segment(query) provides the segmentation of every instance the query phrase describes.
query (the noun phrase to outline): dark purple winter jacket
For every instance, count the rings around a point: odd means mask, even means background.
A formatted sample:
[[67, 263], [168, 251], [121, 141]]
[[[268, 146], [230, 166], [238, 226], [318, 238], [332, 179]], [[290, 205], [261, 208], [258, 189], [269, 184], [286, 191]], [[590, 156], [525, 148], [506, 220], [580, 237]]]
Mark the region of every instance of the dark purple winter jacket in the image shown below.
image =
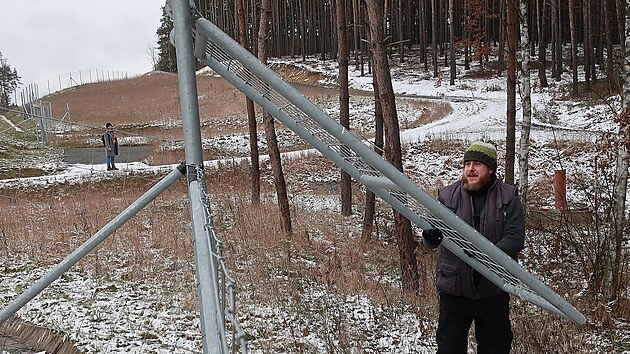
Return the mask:
[[[451, 210], [504, 252], [515, 259], [524, 246], [525, 233], [524, 228], [524, 216], [522, 206], [516, 188], [495, 179], [493, 185], [488, 189], [485, 204], [480, 214], [479, 225], [474, 225], [473, 218], [473, 202], [471, 194], [464, 188], [461, 180], [445, 187], [439, 191], [439, 201]], [[504, 292], [451, 252], [441, 245], [437, 265], [437, 277], [436, 281], [438, 290], [445, 293], [475, 299], [485, 298], [503, 293]]]

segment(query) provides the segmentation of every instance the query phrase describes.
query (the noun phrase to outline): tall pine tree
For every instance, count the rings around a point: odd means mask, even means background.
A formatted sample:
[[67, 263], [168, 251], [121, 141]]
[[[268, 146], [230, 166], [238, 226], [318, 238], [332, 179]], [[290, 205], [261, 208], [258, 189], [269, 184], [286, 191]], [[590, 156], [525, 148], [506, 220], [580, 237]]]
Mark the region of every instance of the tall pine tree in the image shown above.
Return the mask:
[[8, 108], [11, 102], [10, 98], [11, 94], [15, 91], [20, 83], [20, 79], [15, 68], [11, 68], [6, 59], [2, 57], [2, 53], [0, 51], [0, 108]]
[[167, 12], [165, 7], [162, 7], [162, 17], [160, 21], [160, 26], [156, 31], [158, 38], [158, 59], [155, 65], [154, 70], [170, 72], [177, 72], [176, 53], [174, 46], [170, 43], [170, 34], [173, 28], [173, 24], [172, 20]]

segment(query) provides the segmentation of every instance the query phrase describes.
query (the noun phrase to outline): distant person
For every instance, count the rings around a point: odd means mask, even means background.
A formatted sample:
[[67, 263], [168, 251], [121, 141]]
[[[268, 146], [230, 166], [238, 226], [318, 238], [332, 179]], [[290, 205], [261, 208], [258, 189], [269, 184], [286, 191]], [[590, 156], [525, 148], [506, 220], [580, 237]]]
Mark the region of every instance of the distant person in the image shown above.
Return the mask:
[[[436, 336], [438, 347], [437, 354], [467, 354], [468, 334], [474, 320], [478, 353], [498, 354], [510, 352], [513, 336], [509, 315], [509, 294], [500, 289], [443, 246], [440, 246], [437, 264], [437, 276], [436, 283], [440, 299], [438, 326]], [[447, 207], [505, 253], [515, 259], [524, 246], [525, 232], [523, 208], [515, 187], [499, 181], [496, 176], [497, 162], [497, 152], [493, 145], [483, 142], [473, 142], [464, 153], [464, 164], [462, 179], [439, 190], [439, 201]], [[439, 247], [443, 237], [440, 229], [429, 229], [422, 232], [425, 245], [431, 248]]]
[[103, 136], [103, 141], [106, 151], [106, 162], [108, 171], [113, 170], [119, 170], [115, 165], [115, 157], [118, 153], [119, 147], [117, 139], [117, 135], [111, 123], [106, 123], [106, 130]]

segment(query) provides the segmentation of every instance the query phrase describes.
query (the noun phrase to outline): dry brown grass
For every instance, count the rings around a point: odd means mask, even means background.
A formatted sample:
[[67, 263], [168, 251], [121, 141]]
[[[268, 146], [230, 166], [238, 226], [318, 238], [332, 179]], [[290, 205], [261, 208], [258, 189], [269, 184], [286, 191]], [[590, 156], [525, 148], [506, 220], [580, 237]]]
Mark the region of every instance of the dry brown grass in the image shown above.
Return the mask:
[[[177, 74], [162, 73], [142, 76], [124, 80], [86, 84], [46, 96], [42, 99], [52, 104], [54, 118], [62, 118], [68, 106], [70, 113], [70, 121], [80, 123], [83, 131], [90, 131], [89, 127], [95, 128], [90, 134], [104, 129], [105, 122], [111, 122], [120, 130], [128, 133], [167, 139], [182, 139], [181, 118]], [[244, 95], [223, 79], [207, 74], [201, 74], [196, 77], [200, 119], [204, 132], [218, 134], [222, 129], [226, 132], [242, 132], [247, 130], [247, 120]], [[288, 66], [280, 66], [275, 70], [288, 80], [304, 84], [317, 83], [322, 75], [314, 74], [297, 76], [296, 72], [305, 72]], [[327, 97], [332, 99], [335, 95], [335, 91], [323, 87], [317, 88], [310, 88], [306, 86], [299, 86], [305, 95], [320, 98]]]
[[[332, 294], [353, 296], [366, 295], [374, 306], [386, 308], [402, 304], [422, 317], [436, 317], [435, 291], [433, 286], [434, 252], [421, 251], [425, 257], [420, 257], [421, 280], [424, 291], [421, 297], [417, 298], [404, 295], [398, 285], [399, 274], [398, 251], [391, 228], [391, 214], [387, 206], [380, 204], [376, 222], [379, 229], [373, 240], [366, 241], [360, 238], [361, 211], [348, 218], [342, 217], [337, 210], [304, 208], [297, 202], [292, 203], [291, 209], [294, 231], [290, 236], [284, 235], [279, 225], [279, 218], [272, 185], [266, 182], [263, 186], [263, 204], [253, 207], [249, 201], [249, 181], [246, 165], [225, 165], [210, 174], [208, 188], [215, 201], [215, 220], [232, 220], [228, 223], [218, 221], [216, 225], [226, 243], [229, 265], [238, 277], [239, 297], [249, 298], [262, 305], [283, 303], [297, 306], [297, 311], [307, 316], [313, 312], [312, 308], [299, 308], [303, 297], [308, 295], [314, 284]], [[289, 160], [285, 165], [291, 195], [307, 194], [325, 198], [338, 198], [338, 182], [324, 182], [307, 185], [302, 182], [293, 184], [305, 175], [322, 176], [339, 173], [320, 156], [315, 155], [298, 161]], [[357, 187], [353, 192], [356, 205], [362, 205], [362, 193]], [[335, 340], [343, 341], [343, 336], [352, 333], [340, 329]], [[263, 180], [271, 183], [267, 167]]]
[[[78, 123], [70, 134], [66, 135], [63, 142], [66, 146], [85, 144], [85, 139], [94, 137], [103, 132], [105, 122], [111, 122], [123, 135], [148, 137], [158, 140], [183, 140], [177, 76], [173, 74], [153, 74], [125, 80], [87, 84], [44, 97], [43, 100], [51, 102], [55, 119], [61, 117], [69, 106], [71, 123]], [[198, 78], [198, 91], [200, 119], [203, 129], [208, 134], [210, 127], [223, 126], [244, 131], [248, 122], [234, 118], [245, 116], [244, 96], [225, 81], [211, 76], [201, 75]]]
[[[45, 189], [2, 191], [1, 206], [5, 212], [0, 217], [0, 229], [2, 233], [2, 243], [6, 246], [4, 256], [8, 258], [17, 255], [31, 259], [43, 265], [55, 264], [75, 249], [143, 193], [155, 182], [155, 178], [131, 177], [95, 182], [87, 180], [83, 184], [71, 186], [61, 185]], [[97, 274], [106, 274], [107, 270], [128, 266], [129, 275], [147, 276], [165, 266], [150, 250], [168, 245], [182, 246], [172, 248], [179, 259], [184, 257], [176, 252], [182, 250], [191, 242], [185, 230], [187, 224], [185, 191], [182, 185], [170, 189], [98, 247], [96, 251], [79, 264], [80, 268]], [[171, 216], [176, 209], [183, 213], [176, 218]]]
[[[285, 236], [281, 231], [271, 183], [263, 183], [263, 203], [259, 206], [251, 206], [249, 192], [249, 173], [246, 165], [226, 164], [207, 172], [206, 182], [214, 214], [214, 222], [219, 238], [224, 241], [227, 259], [241, 290], [239, 297], [253, 297], [264, 303], [282, 302], [285, 296], [299, 298], [302, 278], [324, 285], [332, 292], [342, 294], [367, 294], [375, 303], [388, 304], [400, 302], [403, 296], [394, 284], [398, 277], [397, 250], [393, 242], [365, 242], [358, 237], [357, 218], [343, 218], [334, 210], [320, 210], [316, 212], [293, 205], [292, 214], [295, 232], [292, 236]], [[30, 259], [43, 266], [57, 264], [155, 183], [157, 177], [127, 176], [122, 178], [70, 186], [61, 185], [46, 189], [1, 191], [0, 206], [5, 212], [0, 217], [0, 242], [3, 246], [0, 257], [6, 261], [15, 257]], [[176, 273], [184, 291], [190, 291], [190, 284], [194, 284], [193, 251], [190, 235], [186, 185], [183, 180], [159, 197], [77, 264], [76, 268], [98, 277], [114, 277], [124, 280], [169, 277]], [[288, 175], [302, 172], [297, 167], [316, 166], [312, 161], [299, 166], [289, 163]], [[378, 221], [382, 230], [381, 236], [391, 239], [386, 220]], [[426, 284], [431, 284], [431, 260], [424, 271]], [[317, 194], [326, 195], [335, 191], [318, 188]], [[269, 170], [264, 168], [263, 181], [270, 181]], [[190, 306], [195, 307], [194, 298], [190, 298]], [[304, 186], [293, 185], [298, 189]]]
[[[179, 120], [181, 116], [178, 95], [178, 80], [176, 74], [155, 74], [124, 80], [87, 84], [47, 96], [43, 99], [52, 103], [55, 117], [63, 115], [67, 103], [70, 109], [72, 120], [103, 128], [106, 121], [120, 127], [139, 125], [168, 119]], [[245, 112], [243, 95], [225, 81], [211, 76], [198, 76], [198, 84], [199, 108], [201, 117], [212, 117], [223, 116]]]
[[415, 101], [410, 101], [412, 106], [422, 112], [419, 118], [411, 124], [409, 128], [413, 128], [424, 125], [444, 117], [452, 112], [452, 108], [449, 104], [444, 102], [426, 101], [421, 101], [413, 100]]

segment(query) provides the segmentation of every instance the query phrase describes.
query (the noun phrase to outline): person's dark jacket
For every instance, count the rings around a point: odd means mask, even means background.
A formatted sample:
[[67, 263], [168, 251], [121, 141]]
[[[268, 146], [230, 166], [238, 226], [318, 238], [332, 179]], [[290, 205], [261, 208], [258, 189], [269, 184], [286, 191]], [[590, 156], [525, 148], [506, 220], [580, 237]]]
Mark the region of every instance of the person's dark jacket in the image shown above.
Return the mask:
[[106, 155], [109, 156], [114, 156], [118, 155], [119, 146], [118, 144], [117, 137], [115, 132], [111, 130], [108, 130], [104, 132], [103, 136], [103, 140], [106, 150]]
[[[445, 187], [439, 191], [439, 201], [451, 210], [509, 256], [516, 259], [517, 255], [524, 247], [525, 234], [524, 229], [524, 216], [520, 198], [515, 187], [503, 183], [495, 179], [490, 183], [490, 187], [482, 191], [485, 195], [485, 201], [477, 219], [473, 215], [473, 197], [478, 201], [483, 195], [475, 195], [465, 189], [461, 180]], [[439, 291], [458, 296], [462, 296], [473, 299], [478, 299], [497, 295], [504, 292], [447, 249], [441, 245], [437, 265], [437, 287]]]

